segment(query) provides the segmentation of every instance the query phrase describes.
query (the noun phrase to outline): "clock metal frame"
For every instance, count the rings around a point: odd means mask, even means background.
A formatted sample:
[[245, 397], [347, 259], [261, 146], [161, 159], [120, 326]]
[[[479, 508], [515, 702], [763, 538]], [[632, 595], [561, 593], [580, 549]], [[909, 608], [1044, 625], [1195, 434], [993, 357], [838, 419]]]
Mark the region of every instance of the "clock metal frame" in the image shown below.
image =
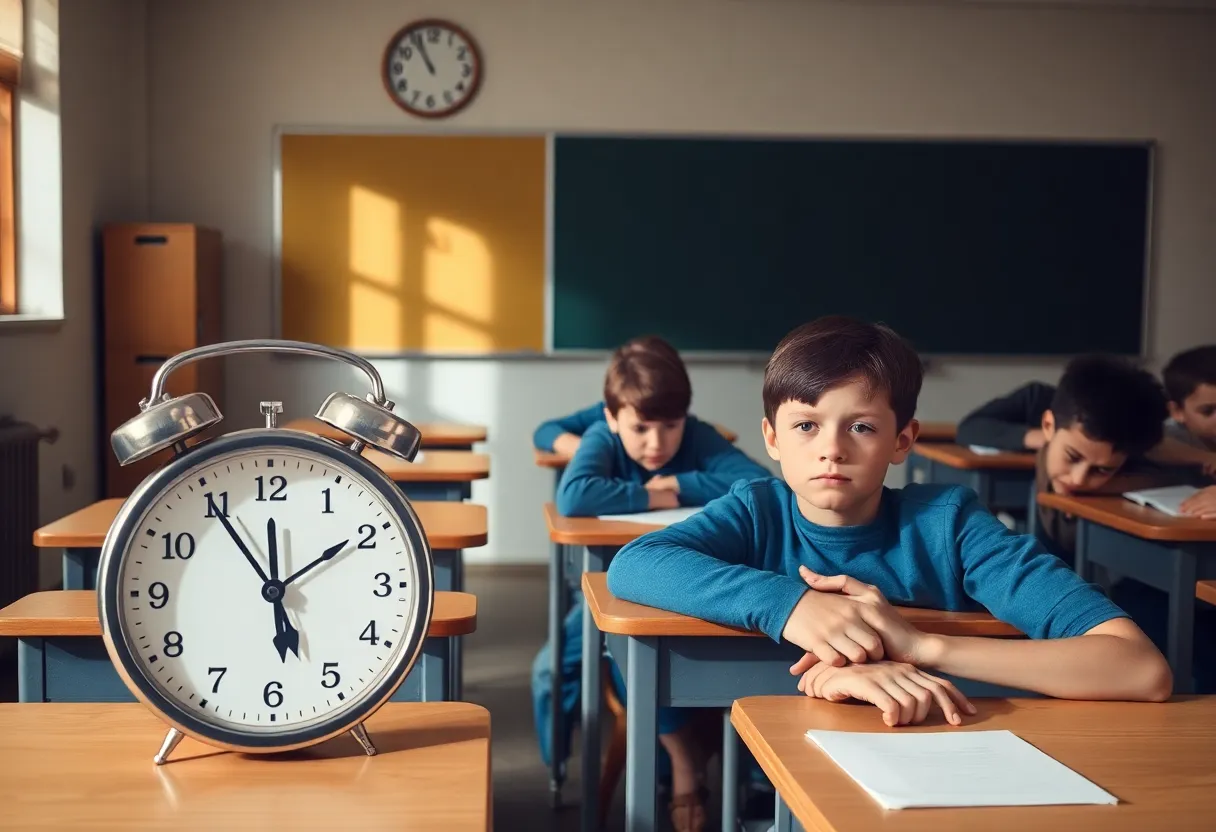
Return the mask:
[[[375, 754], [361, 723], [385, 703], [402, 684], [422, 652], [434, 608], [434, 578], [431, 551], [419, 518], [397, 485], [375, 465], [337, 442], [305, 432], [274, 428], [260, 428], [229, 433], [193, 447], [144, 480], [123, 505], [104, 540], [98, 572], [98, 605], [105, 646], [116, 669], [130, 691], [172, 727], [155, 761], [160, 764], [184, 734], [221, 749], [257, 753], [279, 752], [309, 746], [350, 730], [368, 754]], [[210, 723], [160, 691], [149, 678], [130, 645], [123, 624], [119, 580], [141, 521], [157, 499], [188, 472], [223, 454], [254, 451], [272, 453], [276, 448], [306, 453], [347, 468], [362, 477], [401, 522], [415, 570], [418, 601], [396, 659], [377, 686], [353, 700], [332, 717], [295, 730], [232, 729]]]

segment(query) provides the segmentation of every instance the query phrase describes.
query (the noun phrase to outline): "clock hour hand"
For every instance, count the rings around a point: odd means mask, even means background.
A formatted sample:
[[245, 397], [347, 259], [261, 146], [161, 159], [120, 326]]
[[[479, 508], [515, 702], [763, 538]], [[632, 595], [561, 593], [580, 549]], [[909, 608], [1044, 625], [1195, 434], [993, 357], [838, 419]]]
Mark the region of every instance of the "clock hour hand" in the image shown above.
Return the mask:
[[286, 611], [281, 600], [273, 602], [276, 632], [273, 642], [283, 662], [289, 649], [298, 659], [299, 633], [290, 622]]
[[218, 510], [215, 515], [260, 578], [264, 583], [268, 580], [266, 575], [262, 568], [238, 534], [226, 516]]
[[294, 573], [285, 580], [283, 582], [284, 587], [293, 582], [315, 567], [324, 562], [330, 560], [336, 555], [349, 543], [349, 538], [326, 549], [321, 556]]
[[426, 50], [423, 37], [419, 32], [414, 35], [414, 42], [424, 60], [430, 74], [435, 76], [435, 68]]

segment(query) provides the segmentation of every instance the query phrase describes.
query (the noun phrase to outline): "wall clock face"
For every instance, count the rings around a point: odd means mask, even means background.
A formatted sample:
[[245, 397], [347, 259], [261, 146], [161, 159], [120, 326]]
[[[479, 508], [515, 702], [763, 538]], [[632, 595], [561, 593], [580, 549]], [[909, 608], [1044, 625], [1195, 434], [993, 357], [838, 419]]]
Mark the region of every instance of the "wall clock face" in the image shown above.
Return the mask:
[[408, 112], [422, 117], [437, 118], [452, 115], [466, 106], [475, 95], [481, 83], [482, 61], [478, 47], [470, 35], [455, 24], [434, 19], [418, 21], [407, 25], [390, 40], [383, 58], [382, 75], [388, 93], [397, 104]]
[[182, 456], [133, 495], [107, 538], [100, 577], [103, 621], [111, 654], [143, 700], [188, 732], [230, 747], [294, 746], [345, 730], [380, 704], [402, 680], [419, 651], [431, 613], [430, 555], [416, 517], [394, 486], [371, 465], [335, 445], [313, 437], [289, 437], [284, 430], [234, 433]]

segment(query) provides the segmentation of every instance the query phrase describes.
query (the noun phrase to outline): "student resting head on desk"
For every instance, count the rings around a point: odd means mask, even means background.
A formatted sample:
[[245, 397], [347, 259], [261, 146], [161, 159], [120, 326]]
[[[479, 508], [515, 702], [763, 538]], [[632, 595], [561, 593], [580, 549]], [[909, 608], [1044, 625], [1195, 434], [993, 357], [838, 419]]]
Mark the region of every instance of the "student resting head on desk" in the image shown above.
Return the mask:
[[[919, 722], [938, 707], [954, 725], [973, 710], [961, 693], [934, 672], [1065, 698], [1163, 700], [1171, 694], [1173, 677], [1163, 656], [1123, 612], [1029, 535], [1014, 534], [980, 505], [976, 493], [964, 487], [927, 484], [891, 489], [882, 486], [889, 466], [905, 461], [919, 429], [913, 417], [922, 380], [921, 361], [911, 345], [887, 327], [831, 316], [806, 324], [786, 336], [767, 363], [763, 388], [763, 431], [769, 455], [780, 464], [782, 477], [741, 483], [693, 517], [623, 546], [608, 570], [609, 589], [619, 598], [785, 639], [807, 652], [791, 669], [806, 695], [832, 700], [858, 699], [878, 705], [888, 726]], [[984, 608], [1028, 635], [1031, 640], [950, 637], [921, 633], [893, 611], [892, 604], [960, 611]], [[682, 737], [666, 746], [672, 755], [674, 793], [696, 788], [702, 760], [695, 757], [696, 737]]]
[[[1164, 391], [1153, 376], [1123, 360], [1101, 355], [1086, 355], [1071, 360], [1056, 387], [1034, 381], [978, 408], [959, 423], [956, 438], [960, 444], [986, 446], [1012, 451], [1037, 451], [1035, 486], [1038, 492], [1070, 493], [1107, 491], [1117, 492], [1160, 484], [1165, 472], [1153, 472], [1141, 457], [1162, 442], [1166, 408]], [[1075, 553], [1076, 521], [1058, 512], [1038, 506], [1039, 536], [1051, 551], [1069, 560]]]
[[1208, 485], [1216, 474], [1216, 345], [1208, 345], [1187, 350], [1174, 356], [1163, 370], [1163, 380], [1167, 395], [1170, 420], [1165, 427], [1166, 437], [1187, 448], [1194, 456], [1182, 458], [1180, 462], [1201, 465], [1204, 477], [1196, 484], [1208, 486], [1182, 504], [1180, 509], [1185, 513], [1208, 519], [1216, 519], [1216, 486]]
[[[682, 506], [701, 506], [727, 493], [736, 480], [769, 477], [770, 472], [723, 438], [715, 427], [688, 414], [692, 393], [688, 373], [677, 351], [659, 337], [648, 337], [631, 340], [614, 352], [605, 376], [603, 419], [586, 427], [577, 450], [563, 473], [556, 497], [557, 511], [566, 516], [591, 516], [632, 513]], [[562, 712], [572, 717], [579, 705], [583, 608], [575, 605], [564, 622]], [[550, 645], [544, 645], [534, 661], [532, 679], [534, 710], [542, 756], [548, 764], [552, 737], [548, 737], [551, 669]]]

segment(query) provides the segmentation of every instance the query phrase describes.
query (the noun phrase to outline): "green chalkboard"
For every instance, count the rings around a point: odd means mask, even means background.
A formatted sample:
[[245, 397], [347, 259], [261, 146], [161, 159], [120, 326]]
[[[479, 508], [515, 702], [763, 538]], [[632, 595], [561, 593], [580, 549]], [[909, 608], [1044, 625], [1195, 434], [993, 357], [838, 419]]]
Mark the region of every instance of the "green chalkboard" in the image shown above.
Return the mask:
[[553, 155], [553, 350], [607, 350], [638, 334], [659, 333], [684, 351], [769, 352], [789, 329], [824, 313], [850, 314], [891, 324], [926, 354], [1055, 355], [1097, 350], [1136, 355], [1142, 352], [1152, 147], [1145, 144], [1016, 143], [953, 141], [860, 141], [587, 137], [557, 136]]

